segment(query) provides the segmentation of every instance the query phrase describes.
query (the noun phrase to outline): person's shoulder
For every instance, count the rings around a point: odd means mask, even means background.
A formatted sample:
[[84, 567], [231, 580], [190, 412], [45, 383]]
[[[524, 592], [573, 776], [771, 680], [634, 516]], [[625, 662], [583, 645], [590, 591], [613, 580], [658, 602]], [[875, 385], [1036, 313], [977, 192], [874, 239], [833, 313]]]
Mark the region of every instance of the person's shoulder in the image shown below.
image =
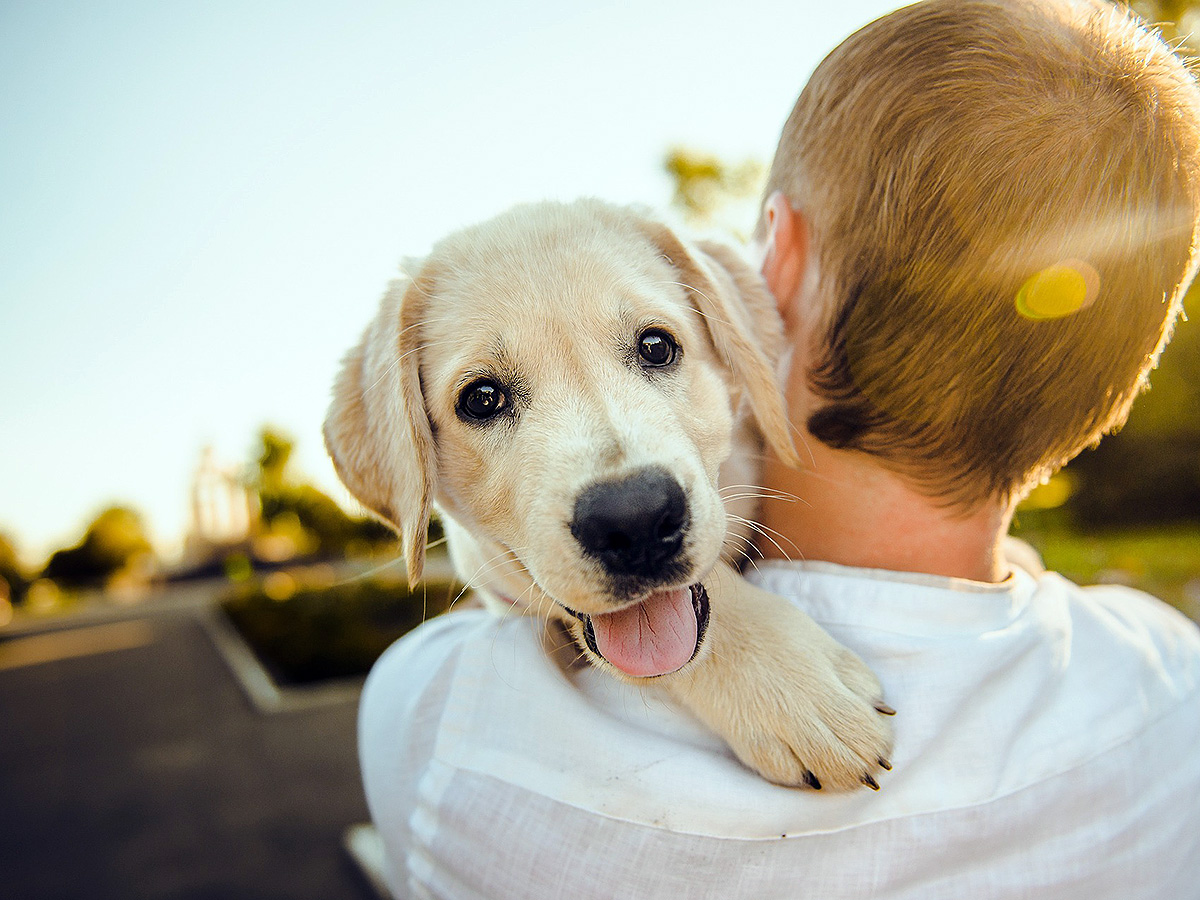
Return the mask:
[[1036, 586], [1034, 595], [1045, 601], [1058, 598], [1066, 602], [1074, 619], [1093, 620], [1115, 638], [1138, 643], [1146, 641], [1164, 644], [1192, 657], [1200, 655], [1200, 625], [1170, 605], [1147, 593], [1119, 583], [1113, 583], [1082, 586], [1055, 572], [1046, 569], [1037, 551], [1024, 541], [1009, 536], [1004, 543], [1004, 556], [1016, 573], [1031, 579]]
[[1086, 641], [1109, 652], [1114, 663], [1122, 657], [1134, 659], [1143, 670], [1153, 672], [1159, 679], [1173, 682], [1179, 690], [1194, 691], [1200, 683], [1200, 626], [1174, 607], [1144, 592], [1119, 584], [1079, 586], [1057, 573], [1047, 572], [1038, 577], [1038, 594], [1063, 597], [1070, 612], [1071, 627], [1080, 641]]
[[397, 677], [404, 677], [414, 670], [423, 670], [430, 667], [436, 668], [443, 662], [460, 652], [463, 646], [478, 638], [481, 632], [493, 627], [497, 622], [496, 617], [485, 609], [473, 608], [448, 613], [432, 618], [406, 634], [388, 647], [375, 663], [368, 677], [367, 688], [380, 681], [390, 681]]
[[1181, 643], [1200, 651], [1200, 626], [1177, 609], [1156, 597], [1137, 589], [1117, 583], [1080, 586], [1059, 573], [1045, 572], [1039, 578], [1039, 587], [1063, 592], [1072, 604], [1102, 617], [1116, 630], [1139, 633]]
[[506, 640], [512, 629], [503, 627], [505, 622], [486, 609], [474, 608], [444, 614], [425, 622], [389, 646], [374, 664], [365, 682], [360, 701], [360, 731], [369, 731], [373, 725], [384, 722], [396, 723], [411, 719], [419, 705], [428, 704], [431, 694], [444, 692], [453, 680], [459, 659], [472, 648], [481, 645], [491, 648]]
[[443, 669], [463, 653], [477, 646], [496, 647], [510, 641], [522, 630], [520, 626], [533, 620], [520, 616], [502, 617], [485, 608], [473, 607], [442, 614], [423, 623], [396, 641], [383, 652], [370, 671], [363, 691], [371, 692], [381, 685], [385, 687], [398, 681], [411, 685], [421, 674]]

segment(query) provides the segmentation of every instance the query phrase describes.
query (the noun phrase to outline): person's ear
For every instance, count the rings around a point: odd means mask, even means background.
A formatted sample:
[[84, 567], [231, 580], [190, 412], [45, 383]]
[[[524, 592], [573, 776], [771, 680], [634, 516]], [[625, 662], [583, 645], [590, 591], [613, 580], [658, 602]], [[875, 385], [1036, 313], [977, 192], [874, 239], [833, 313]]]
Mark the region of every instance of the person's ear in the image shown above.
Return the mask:
[[783, 192], [775, 191], [766, 200], [763, 213], [767, 228], [766, 249], [761, 272], [768, 287], [775, 298], [780, 313], [786, 322], [792, 321], [793, 305], [796, 301], [803, 279], [808, 260], [809, 236], [807, 222], [803, 214], [793, 209]]

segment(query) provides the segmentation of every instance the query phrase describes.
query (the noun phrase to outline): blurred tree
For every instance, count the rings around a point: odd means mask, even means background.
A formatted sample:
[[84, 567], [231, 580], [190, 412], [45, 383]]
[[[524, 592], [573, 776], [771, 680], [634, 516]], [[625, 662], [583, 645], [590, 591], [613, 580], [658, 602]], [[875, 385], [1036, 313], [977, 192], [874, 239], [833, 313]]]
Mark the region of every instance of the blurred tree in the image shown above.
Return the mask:
[[142, 568], [155, 557], [138, 512], [127, 507], [114, 506], [106, 509], [90, 524], [81, 543], [72, 548], [56, 551], [50, 558], [41, 574], [62, 586], [76, 588], [101, 586], [113, 576], [123, 571]]
[[757, 212], [755, 207], [765, 176], [765, 167], [758, 160], [746, 160], [739, 163], [729, 163], [713, 155], [686, 148], [672, 148], [664, 158], [664, 167], [674, 184], [672, 204], [691, 225], [699, 227], [723, 226], [745, 238], [740, 232], [753, 226]]
[[0, 533], [0, 583], [0, 600], [7, 598], [15, 604], [20, 602], [23, 598], [30, 581], [24, 568], [21, 564], [17, 554], [15, 545], [10, 537], [4, 533]]
[[267, 533], [287, 539], [296, 554], [345, 555], [347, 551], [394, 543], [394, 534], [382, 524], [372, 519], [350, 516], [333, 500], [314, 486], [297, 480], [289, 469], [295, 442], [281, 430], [268, 426], [260, 432], [260, 448], [250, 483], [259, 496], [262, 522]]
[[268, 426], [262, 429], [260, 433], [261, 450], [257, 459], [257, 484], [260, 490], [271, 491], [281, 489], [287, 480], [288, 468], [294, 448], [294, 441], [282, 432]]

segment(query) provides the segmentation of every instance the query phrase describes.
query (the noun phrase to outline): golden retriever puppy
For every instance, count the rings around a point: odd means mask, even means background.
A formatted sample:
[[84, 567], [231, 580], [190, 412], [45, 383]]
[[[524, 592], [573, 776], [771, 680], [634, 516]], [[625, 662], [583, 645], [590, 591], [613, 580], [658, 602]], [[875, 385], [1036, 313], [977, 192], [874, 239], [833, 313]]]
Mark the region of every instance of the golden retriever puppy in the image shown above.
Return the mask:
[[[877, 784], [871, 774], [886, 763], [890, 742], [878, 682], [864, 664], [789, 602], [749, 585], [723, 558], [737, 558], [753, 508], [752, 485], [764, 438], [786, 461], [796, 459], [775, 370], [784, 340], [773, 300], [754, 272], [726, 247], [685, 244], [670, 228], [638, 212], [592, 201], [524, 206], [448, 237], [385, 294], [378, 314], [343, 364], [325, 427], [327, 447], [347, 488], [400, 534], [411, 581], [421, 577], [430, 511], [436, 507], [447, 532], [451, 556], [460, 575], [494, 606], [539, 614], [563, 623], [590, 660], [631, 681], [652, 679], [725, 739], [741, 761], [779, 784], [842, 789]], [[744, 499], [723, 502], [721, 485], [731, 485]]]

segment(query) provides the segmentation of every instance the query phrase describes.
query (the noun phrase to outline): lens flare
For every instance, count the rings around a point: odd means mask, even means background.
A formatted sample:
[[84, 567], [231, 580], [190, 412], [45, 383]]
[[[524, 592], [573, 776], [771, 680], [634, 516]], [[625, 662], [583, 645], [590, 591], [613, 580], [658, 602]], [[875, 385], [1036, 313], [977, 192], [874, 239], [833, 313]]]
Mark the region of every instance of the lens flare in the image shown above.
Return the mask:
[[1015, 305], [1018, 313], [1028, 319], [1038, 321], [1062, 318], [1074, 314], [1094, 303], [1100, 287], [1100, 277], [1095, 268], [1086, 262], [1075, 259], [1067, 259], [1043, 269], [1032, 276], [1022, 285], [1016, 296]]

